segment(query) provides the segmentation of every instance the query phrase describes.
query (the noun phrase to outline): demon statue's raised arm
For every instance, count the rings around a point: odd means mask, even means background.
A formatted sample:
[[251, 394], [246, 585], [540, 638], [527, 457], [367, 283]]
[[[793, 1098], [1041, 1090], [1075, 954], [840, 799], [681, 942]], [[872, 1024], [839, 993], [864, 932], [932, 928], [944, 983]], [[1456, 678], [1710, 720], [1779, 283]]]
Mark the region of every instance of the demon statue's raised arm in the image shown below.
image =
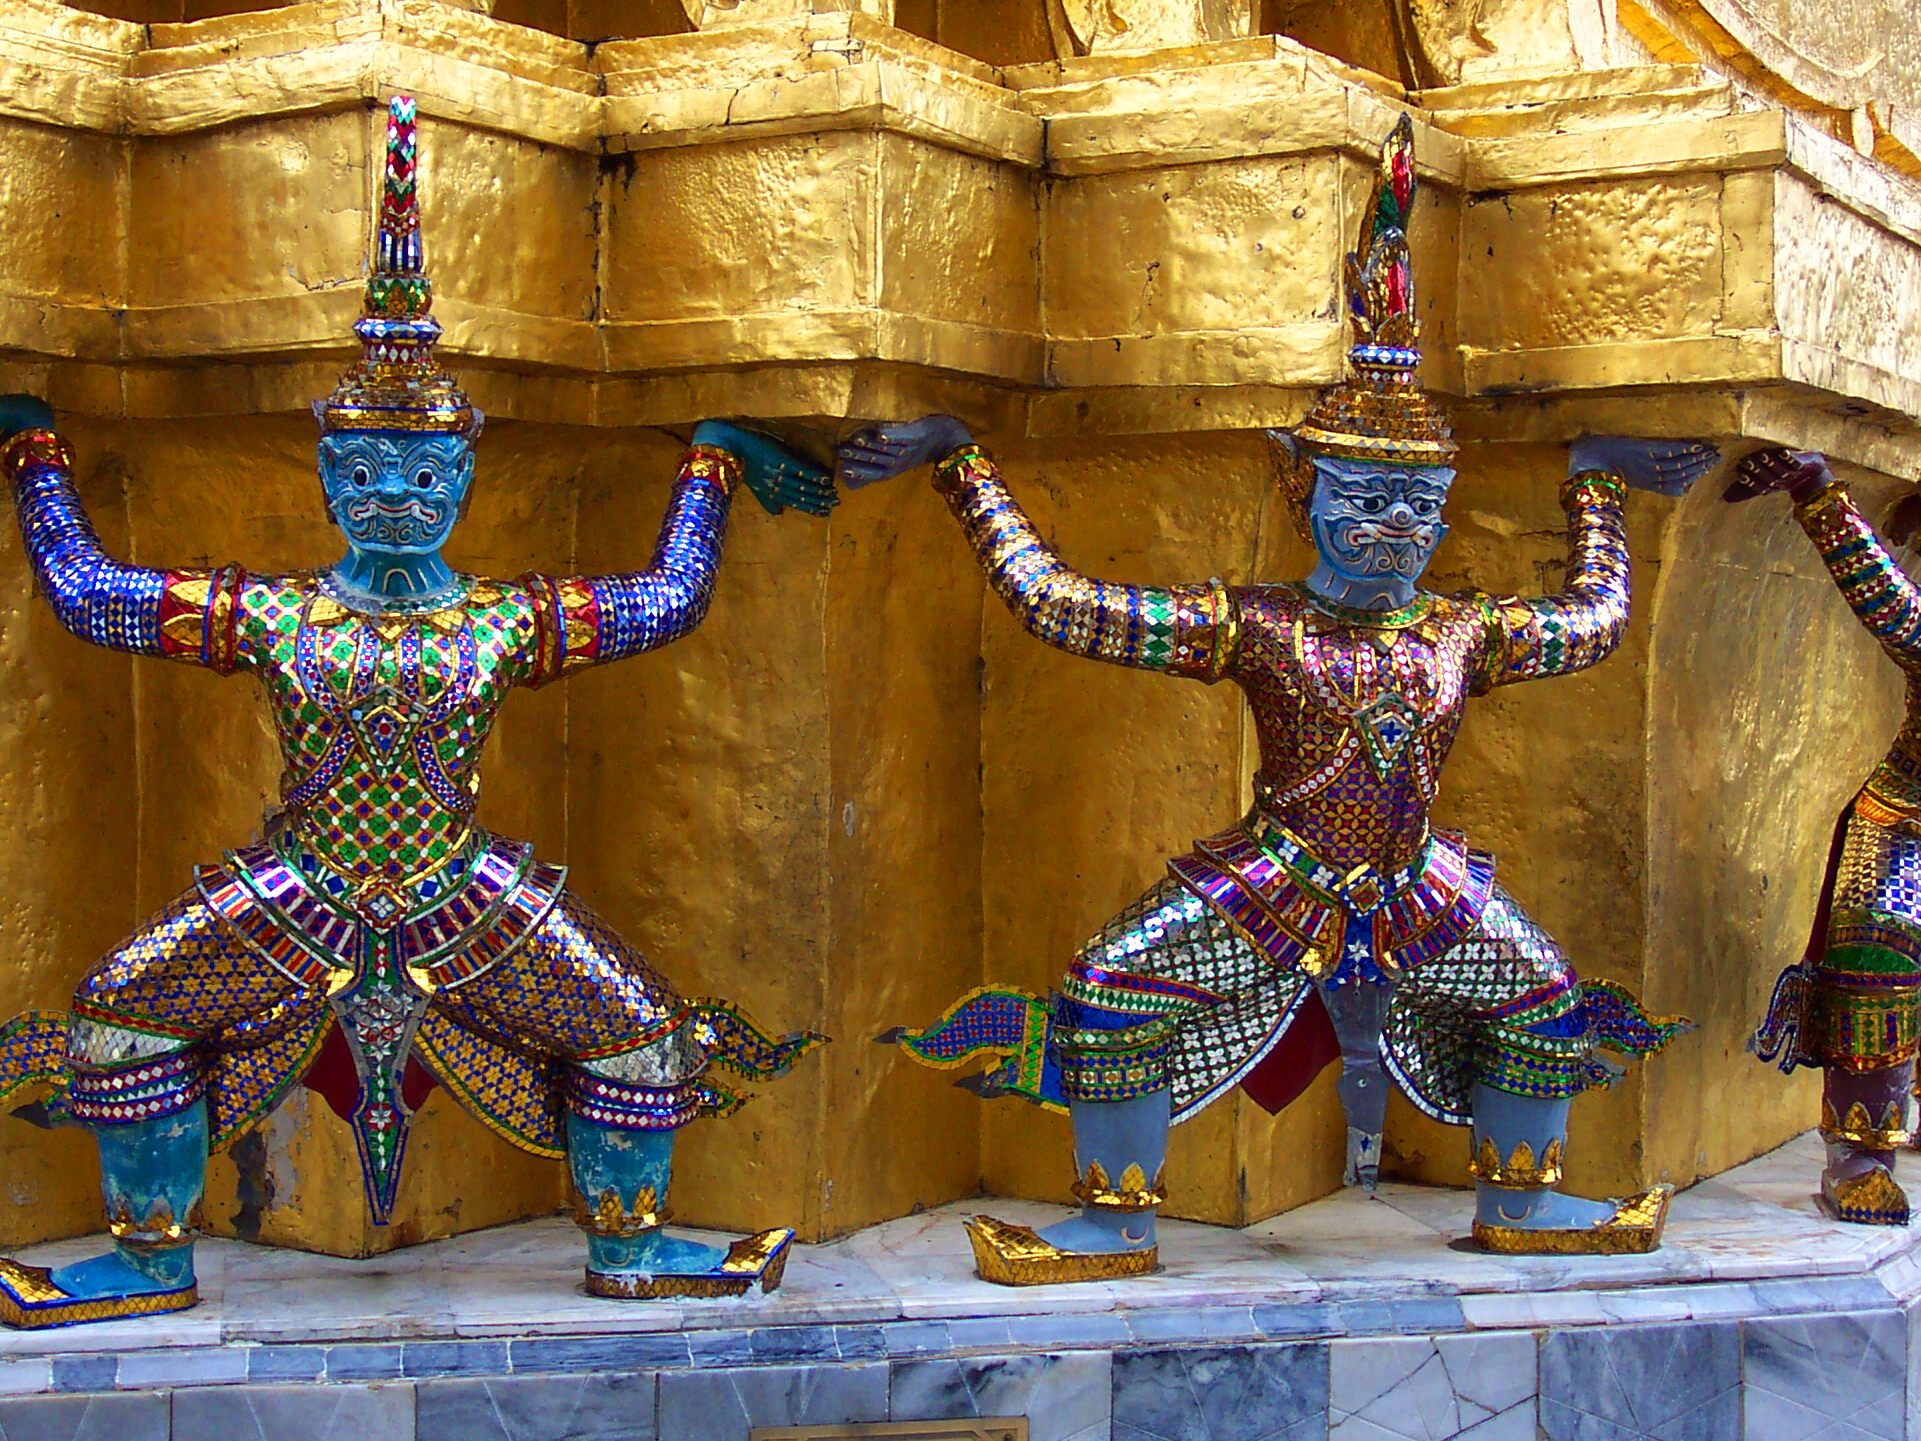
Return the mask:
[[1776, 491], [1790, 493], [1796, 515], [1850, 608], [1905, 674], [1907, 716], [1888, 753], [1843, 814], [1835, 833], [1815, 924], [1805, 956], [1782, 973], [1753, 1049], [1790, 1072], [1800, 1066], [1822, 1067], [1825, 1083], [1820, 1126], [1828, 1151], [1821, 1187], [1823, 1200], [1839, 1219], [1866, 1224], [1907, 1225], [1910, 1202], [1893, 1174], [1896, 1150], [1911, 1140], [1908, 1117], [1921, 1004], [1921, 589], [1902, 569], [1820, 455], [1772, 448], [1744, 458], [1724, 498], [1735, 502]]
[[0, 455], [33, 567], [62, 624], [97, 645], [255, 675], [264, 687], [285, 761], [281, 803], [259, 840], [198, 871], [194, 884], [84, 976], [69, 1013], [27, 1013], [0, 1030], [0, 1098], [36, 1081], [57, 1087], [51, 1110], [90, 1129], [99, 1143], [113, 1250], [54, 1273], [0, 1260], [0, 1320], [35, 1327], [174, 1310], [195, 1303], [193, 1245], [208, 1155], [258, 1122], [310, 1071], [354, 1129], [375, 1221], [392, 1214], [411, 1113], [436, 1081], [490, 1128], [523, 1149], [568, 1159], [589, 1251], [587, 1288], [605, 1296], [724, 1295], [777, 1284], [792, 1232], [773, 1229], [721, 1251], [662, 1233], [673, 1134], [697, 1115], [738, 1105], [709, 1071], [715, 1064], [756, 1079], [779, 1075], [819, 1038], [767, 1036], [730, 1004], [684, 998], [565, 885], [565, 870], [474, 823], [481, 750], [507, 693], [673, 642], [700, 624], [711, 595], [733, 492], [744, 482], [770, 506], [822, 510], [832, 501], [828, 477], [757, 435], [720, 422], [702, 425], [680, 471], [651, 565], [631, 574], [496, 581], [453, 572], [440, 555], [471, 485], [481, 417], [437, 359], [414, 188], [415, 112], [407, 98], [392, 103], [376, 254], [357, 331], [365, 353], [317, 411], [325, 501], [349, 548], [329, 571], [282, 576], [130, 567], [104, 554], [71, 483], [71, 457], [43, 404], [20, 396], [0, 402], [0, 425], [13, 432]]
[[1612, 1074], [1598, 1049], [1649, 1054], [1681, 1025], [1653, 1019], [1619, 986], [1581, 982], [1560, 949], [1495, 881], [1493, 858], [1429, 824], [1429, 812], [1468, 698], [1509, 682], [1566, 674], [1603, 660], [1621, 639], [1629, 611], [1622, 485], [1682, 490], [1716, 458], [1701, 445], [1594, 439], [1575, 444], [1562, 497], [1569, 521], [1568, 576], [1559, 594], [1529, 598], [1434, 594], [1416, 584], [1440, 539], [1456, 447], [1442, 410], [1415, 384], [1418, 335], [1405, 230], [1414, 189], [1410, 128], [1404, 119], [1389, 139], [1347, 286], [1356, 334], [1353, 378], [1329, 389], [1294, 433], [1272, 435], [1282, 487], [1320, 560], [1303, 582], [1158, 588], [1102, 583], [1070, 570], [1022, 513], [987, 456], [951, 416], [869, 429], [842, 446], [842, 476], [866, 484], [927, 462], [995, 588], [1030, 632], [1077, 655], [1209, 681], [1232, 679], [1246, 695], [1261, 739], [1254, 808], [1239, 824], [1200, 843], [1080, 950], [1053, 999], [990, 986], [923, 1030], [889, 1033], [916, 1059], [949, 1067], [986, 1053], [1004, 1059], [976, 1088], [1066, 1106], [1073, 1118], [1081, 1214], [1038, 1233], [983, 1217], [969, 1224], [981, 1275], [1014, 1284], [1131, 1276], [1153, 1269], [1167, 1129], [1240, 1084], [1277, 1110], [1338, 1052], [1351, 1182], [1374, 1184], [1389, 1078], [1429, 1115], [1473, 1128], [1477, 1241], [1505, 1253], [1647, 1250], [1658, 1242], [1668, 1194], [1661, 1188], [1616, 1203], [1559, 1194], [1570, 1100]]

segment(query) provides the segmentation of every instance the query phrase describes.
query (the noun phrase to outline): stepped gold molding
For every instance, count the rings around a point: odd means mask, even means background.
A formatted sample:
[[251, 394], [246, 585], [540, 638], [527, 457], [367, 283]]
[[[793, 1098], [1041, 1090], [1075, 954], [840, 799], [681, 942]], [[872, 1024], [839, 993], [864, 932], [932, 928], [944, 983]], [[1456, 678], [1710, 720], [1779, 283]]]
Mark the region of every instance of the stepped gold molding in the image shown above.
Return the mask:
[[[1041, 436], [1283, 426], [1345, 365], [1336, 282], [1354, 183], [1395, 118], [1412, 107], [1415, 161], [1455, 265], [1437, 256], [1426, 383], [1454, 397], [1526, 395], [1545, 414], [1560, 397], [1658, 390], [1678, 434], [1684, 392], [1791, 396], [1837, 420], [1843, 459], [1877, 448], [1896, 472], [1921, 462], [1921, 369], [1881, 318], [1921, 306], [1921, 188], [1794, 111], [1749, 108], [1733, 85], [1691, 64], [1661, 64], [1407, 92], [1282, 37], [1257, 36], [995, 69], [909, 35], [856, 8], [587, 47], [439, 0], [322, 0], [183, 25], [124, 25], [44, 0], [15, 0], [0, 17], [0, 175], [15, 166], [61, 192], [62, 227], [13, 216], [0, 258], [0, 382], [47, 391], [63, 410], [148, 417], [296, 410], [340, 359], [364, 261], [364, 177], [381, 97], [405, 88], [440, 134], [421, 186], [442, 245], [464, 245], [477, 262], [450, 266], [436, 313], [477, 402], [502, 417], [602, 425], [681, 424], [707, 413], [874, 414], [925, 403], [999, 430]], [[517, 217], [516, 264], [476, 240], [507, 214]]]

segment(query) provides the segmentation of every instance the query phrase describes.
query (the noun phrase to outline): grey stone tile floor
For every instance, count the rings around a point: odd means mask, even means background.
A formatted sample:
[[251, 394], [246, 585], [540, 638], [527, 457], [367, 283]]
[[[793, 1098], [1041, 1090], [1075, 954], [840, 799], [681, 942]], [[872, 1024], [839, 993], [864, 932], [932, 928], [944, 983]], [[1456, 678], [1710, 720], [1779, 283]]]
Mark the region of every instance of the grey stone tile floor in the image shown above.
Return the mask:
[[[202, 1247], [203, 1305], [179, 1316], [47, 1332], [0, 1332], [0, 1441], [243, 1441], [317, 1437], [365, 1441], [553, 1441], [582, 1437], [746, 1441], [753, 1426], [1026, 1415], [1034, 1441], [1765, 1441], [1921, 1441], [1921, 1232], [1838, 1226], [1813, 1200], [1821, 1146], [1810, 1135], [1677, 1197], [1663, 1248], [1646, 1257], [1500, 1259], [1461, 1248], [1470, 1200], [1464, 1193], [1399, 1185], [1333, 1195], [1245, 1231], [1164, 1222], [1160, 1274], [1123, 1284], [1009, 1290], [976, 1280], [960, 1218], [977, 1210], [1040, 1223], [1062, 1209], [1008, 1200], [943, 1206], [794, 1254], [781, 1291], [740, 1301], [625, 1303], [588, 1298], [580, 1288], [581, 1240], [564, 1218], [536, 1220], [359, 1262], [216, 1241]], [[28, 1249], [23, 1259], [54, 1265], [98, 1247], [85, 1239]]]

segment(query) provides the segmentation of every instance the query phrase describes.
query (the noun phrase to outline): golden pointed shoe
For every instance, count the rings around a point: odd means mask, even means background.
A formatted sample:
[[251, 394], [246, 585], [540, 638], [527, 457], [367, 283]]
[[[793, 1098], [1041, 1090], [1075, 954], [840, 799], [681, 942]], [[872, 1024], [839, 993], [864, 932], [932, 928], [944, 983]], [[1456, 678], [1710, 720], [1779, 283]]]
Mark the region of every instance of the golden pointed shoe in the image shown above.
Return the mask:
[[1877, 1163], [1860, 1175], [1837, 1181], [1824, 1171], [1821, 1194], [1825, 1206], [1836, 1219], [1847, 1223], [1887, 1226], [1907, 1226], [1911, 1220], [1909, 1203], [1904, 1190], [1887, 1167]]
[[1158, 1267], [1158, 1245], [1130, 1251], [1089, 1253], [1063, 1251], [1042, 1238], [1030, 1227], [1003, 1222], [981, 1214], [965, 1222], [975, 1256], [977, 1273], [985, 1281], [1003, 1285], [1018, 1286], [1113, 1280], [1150, 1274]]
[[1616, 1203], [1613, 1214], [1595, 1225], [1577, 1228], [1535, 1228], [1493, 1225], [1475, 1221], [1472, 1231], [1474, 1241], [1488, 1252], [1513, 1255], [1582, 1255], [1647, 1254], [1658, 1247], [1674, 1187], [1661, 1184]]
[[0, 1323], [19, 1329], [42, 1329], [168, 1313], [193, 1307], [199, 1300], [197, 1284], [190, 1279], [184, 1285], [168, 1288], [142, 1289], [103, 1287], [94, 1292], [70, 1290], [52, 1280], [52, 1271], [0, 1257]]
[[795, 1234], [792, 1228], [775, 1228], [732, 1242], [726, 1257], [713, 1269], [697, 1272], [587, 1271], [585, 1288], [590, 1295], [621, 1299], [656, 1299], [686, 1297], [738, 1297], [757, 1287], [766, 1294], [779, 1288]]

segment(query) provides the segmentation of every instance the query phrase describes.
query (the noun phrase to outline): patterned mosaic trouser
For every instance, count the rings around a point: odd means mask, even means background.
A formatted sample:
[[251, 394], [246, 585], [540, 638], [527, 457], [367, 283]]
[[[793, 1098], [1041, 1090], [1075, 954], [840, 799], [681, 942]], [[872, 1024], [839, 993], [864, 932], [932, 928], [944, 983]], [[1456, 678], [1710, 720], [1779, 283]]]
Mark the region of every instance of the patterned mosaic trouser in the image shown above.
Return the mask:
[[[1111, 1100], [1169, 1086], [1176, 1120], [1193, 1113], [1241, 1080], [1271, 1048], [1309, 992], [1307, 977], [1279, 967], [1208, 906], [1171, 878], [1160, 882], [1099, 932], [1076, 957], [1063, 984], [1064, 1007], [1054, 1032], [1064, 1091], [1070, 1099]], [[1559, 949], [1498, 886], [1476, 930], [1458, 945], [1413, 971], [1397, 986], [1382, 1041], [1390, 1071], [1415, 1103], [1434, 1116], [1461, 1124], [1469, 1119], [1469, 1092], [1477, 1079], [1519, 1094], [1570, 1097], [1592, 1084], [1591, 1043], [1581, 1012], [1581, 986]]]
[[[118, 1117], [86, 1109], [91, 1097], [121, 1099], [130, 1078], [159, 1064], [157, 1058], [216, 1058], [229, 1079], [271, 1071], [274, 1095], [297, 1079], [300, 1057], [328, 1013], [323, 990], [300, 985], [244, 947], [195, 890], [189, 890], [95, 966], [76, 989], [68, 1046], [77, 1116], [96, 1121]], [[705, 1059], [690, 1019], [674, 989], [577, 897], [565, 892], [524, 943], [493, 967], [432, 998], [429, 1007], [459, 1028], [527, 1055], [575, 1063], [571, 1103], [618, 1110], [640, 1096], [654, 1121], [630, 1120], [642, 1129], [692, 1117], [694, 1085]], [[189, 1086], [197, 1067], [174, 1066]]]
[[1826, 943], [1813, 970], [1799, 1025], [1802, 1058], [1819, 1065], [1853, 1071], [1885, 1070], [1916, 1055], [1921, 975], [1921, 838], [1901, 829], [1878, 825], [1856, 814], [1848, 821], [1834, 884]]

